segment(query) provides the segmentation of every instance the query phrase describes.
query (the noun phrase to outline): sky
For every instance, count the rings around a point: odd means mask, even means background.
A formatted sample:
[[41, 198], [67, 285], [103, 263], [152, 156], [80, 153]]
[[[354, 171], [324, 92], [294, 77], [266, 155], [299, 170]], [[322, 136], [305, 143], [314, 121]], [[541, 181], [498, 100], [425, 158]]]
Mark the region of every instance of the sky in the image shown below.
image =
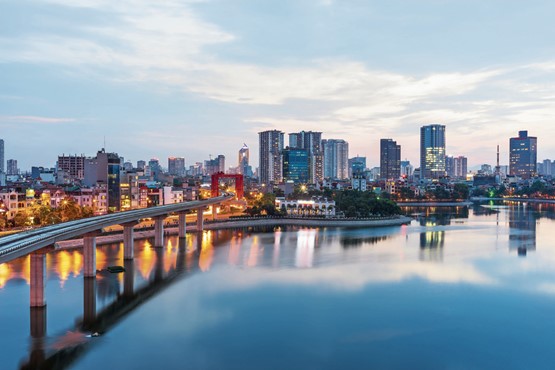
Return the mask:
[[277, 129], [287, 133], [308, 130], [323, 131], [323, 138], [348, 140], [350, 156], [366, 156], [368, 167], [379, 165], [379, 139], [392, 138], [402, 147], [401, 157], [419, 166], [419, 127], [436, 122], [446, 125], [447, 154], [468, 156], [469, 166], [495, 162], [497, 143], [501, 149], [501, 164], [508, 164], [508, 141], [521, 129], [538, 138], [538, 160], [555, 159], [555, 42], [555, 1], [473, 0], [265, 0], [0, 0], [0, 136], [5, 142], [5, 159], [16, 159], [23, 172], [34, 166], [54, 166], [59, 154], [84, 154], [92, 157], [102, 146], [133, 162], [157, 158], [166, 166], [168, 156], [185, 156], [186, 166], [224, 153], [227, 166], [237, 166], [237, 151], [246, 143], [250, 148], [251, 165], [258, 166], [258, 131]]

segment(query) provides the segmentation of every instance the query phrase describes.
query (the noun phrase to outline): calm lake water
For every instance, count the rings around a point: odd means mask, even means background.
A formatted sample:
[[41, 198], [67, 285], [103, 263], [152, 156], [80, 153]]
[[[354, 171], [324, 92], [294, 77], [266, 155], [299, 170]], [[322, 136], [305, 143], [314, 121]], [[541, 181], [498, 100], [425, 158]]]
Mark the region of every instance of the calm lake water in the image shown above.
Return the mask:
[[[410, 226], [362, 229], [294, 229], [218, 231], [189, 236], [180, 244], [177, 238], [169, 238], [165, 248], [153, 248], [149, 241], [136, 241], [136, 257], [122, 274], [99, 273], [96, 279], [82, 279], [83, 256], [79, 250], [58, 251], [47, 254], [46, 310], [29, 310], [29, 257], [0, 266], [0, 369], [47, 367], [83, 369], [492, 369], [552, 369], [555, 365], [555, 205], [507, 204], [478, 207], [406, 209], [416, 217]], [[121, 245], [99, 246], [96, 266], [103, 271], [108, 265], [123, 265]], [[88, 337], [91, 331], [100, 333], [99, 337]]]

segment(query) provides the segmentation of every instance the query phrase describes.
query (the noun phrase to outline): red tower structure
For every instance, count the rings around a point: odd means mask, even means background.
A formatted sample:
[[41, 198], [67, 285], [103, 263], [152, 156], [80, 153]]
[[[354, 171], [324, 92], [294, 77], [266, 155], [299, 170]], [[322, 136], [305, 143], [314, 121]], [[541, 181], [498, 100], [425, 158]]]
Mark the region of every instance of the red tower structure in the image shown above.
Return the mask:
[[243, 175], [239, 174], [226, 174], [222, 172], [218, 172], [211, 176], [211, 197], [215, 197], [219, 196], [219, 182], [221, 178], [231, 178], [235, 180], [235, 190], [237, 199], [242, 199], [244, 195], [244, 180]]

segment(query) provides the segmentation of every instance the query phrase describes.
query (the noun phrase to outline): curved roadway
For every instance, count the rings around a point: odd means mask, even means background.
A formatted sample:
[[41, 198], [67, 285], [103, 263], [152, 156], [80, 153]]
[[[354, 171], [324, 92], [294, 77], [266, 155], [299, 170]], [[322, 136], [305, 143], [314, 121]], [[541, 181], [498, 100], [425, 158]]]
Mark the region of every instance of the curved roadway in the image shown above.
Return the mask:
[[68, 239], [101, 229], [108, 226], [136, 221], [141, 219], [165, 215], [171, 213], [184, 211], [204, 207], [222, 202], [233, 198], [233, 194], [211, 198], [206, 200], [186, 202], [148, 208], [140, 209], [76, 220], [35, 229], [11, 235], [0, 238], [0, 263], [4, 263], [25, 255], [60, 241]]

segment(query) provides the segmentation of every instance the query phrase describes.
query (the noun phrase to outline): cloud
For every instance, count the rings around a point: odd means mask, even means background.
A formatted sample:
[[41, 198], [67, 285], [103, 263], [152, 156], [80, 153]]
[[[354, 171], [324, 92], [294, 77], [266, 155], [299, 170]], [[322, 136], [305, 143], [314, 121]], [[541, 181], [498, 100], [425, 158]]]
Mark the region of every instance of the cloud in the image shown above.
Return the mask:
[[[546, 127], [546, 133], [551, 135], [552, 118], [555, 114], [555, 62], [547, 60], [540, 63], [485, 68], [420, 75], [371, 67], [362, 61], [337, 55], [314, 59], [294, 58], [286, 64], [264, 65], [260, 63], [231, 61], [216, 53], [220, 45], [242, 46], [240, 37], [200, 17], [196, 7], [200, 1], [176, 1], [153, 2], [145, 0], [108, 1], [104, 0], [47, 0], [51, 4], [84, 12], [100, 12], [111, 16], [103, 22], [65, 22], [68, 28], [63, 34], [54, 32], [44, 25], [40, 32], [23, 32], [19, 35], [0, 37], [0, 62], [61, 66], [65, 70], [111, 83], [124, 84], [147, 83], [160, 89], [196, 95], [206, 99], [240, 107], [240, 117], [234, 117], [235, 121], [242, 121], [252, 133], [271, 128], [289, 131], [303, 129], [324, 131], [328, 137], [342, 135], [352, 144], [351, 149], [364, 155], [368, 150], [368, 135], [380, 135], [384, 137], [404, 137], [410, 128], [412, 136], [417, 135], [417, 126], [433, 122], [444, 123], [469, 145], [485, 147], [491, 138], [512, 135], [525, 124]], [[400, 143], [407, 149], [419, 143]], [[64, 122], [54, 118], [36, 122]], [[52, 24], [62, 20], [50, 14]], [[319, 3], [329, 7], [333, 2], [324, 0]]]
[[9, 123], [41, 123], [48, 124], [67, 123], [77, 121], [73, 118], [58, 118], [52, 117], [30, 116], [0, 116], [0, 122]]

